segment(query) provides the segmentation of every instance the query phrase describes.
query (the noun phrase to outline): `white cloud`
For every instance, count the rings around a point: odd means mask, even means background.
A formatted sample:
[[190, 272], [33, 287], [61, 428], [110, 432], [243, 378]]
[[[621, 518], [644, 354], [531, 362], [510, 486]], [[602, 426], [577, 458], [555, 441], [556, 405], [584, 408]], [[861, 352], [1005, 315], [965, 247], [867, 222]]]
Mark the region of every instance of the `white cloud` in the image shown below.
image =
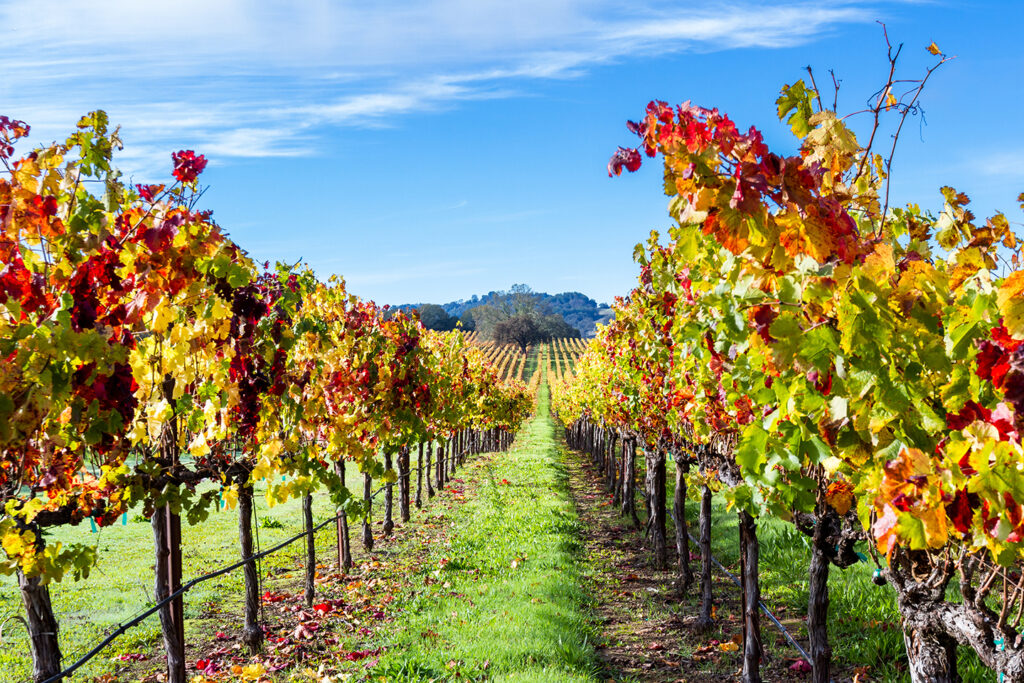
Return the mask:
[[796, 45], [824, 34], [839, 24], [873, 19], [856, 4], [837, 3], [827, 7], [803, 0], [786, 3], [741, 3], [714, 7], [706, 3], [653, 0], [632, 2], [627, 13], [610, 0], [384, 0], [372, 3], [314, 0], [298, 3], [282, 0], [186, 0], [142, 2], [123, 0], [0, 0], [0, 25], [5, 26], [5, 49], [0, 58], [2, 112], [30, 122], [37, 142], [66, 135], [82, 112], [104, 107], [122, 128], [135, 171], [166, 166], [170, 150], [195, 147], [216, 162], [232, 158], [301, 156], [315, 153], [315, 141], [324, 127], [379, 127], [406, 113], [441, 110], [466, 100], [512, 96], [527, 91], [531, 80], [573, 78], [598, 65], [640, 54]]
[[999, 151], [983, 155], [971, 164], [979, 172], [988, 176], [998, 176], [1016, 178], [1024, 177], [1024, 151]]

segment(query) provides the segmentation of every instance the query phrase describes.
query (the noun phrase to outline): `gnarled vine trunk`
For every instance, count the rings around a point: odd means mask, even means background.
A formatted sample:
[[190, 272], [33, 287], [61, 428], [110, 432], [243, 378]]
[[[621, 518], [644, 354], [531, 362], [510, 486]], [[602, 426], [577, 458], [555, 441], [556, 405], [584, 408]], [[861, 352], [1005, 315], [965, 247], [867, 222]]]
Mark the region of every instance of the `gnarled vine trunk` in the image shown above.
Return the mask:
[[[33, 681], [41, 682], [60, 673], [62, 665], [62, 655], [59, 647], [58, 632], [58, 623], [54, 614], [47, 584], [42, 583], [39, 577], [28, 577], [18, 569], [17, 578], [26, 615], [33, 662]], [[43, 551], [43, 542], [39, 530], [35, 529], [39, 552]]]
[[[810, 663], [813, 667], [812, 680], [816, 683], [829, 683], [830, 677], [831, 647], [828, 640], [827, 623], [829, 600], [828, 586], [829, 564], [829, 550], [826, 525], [819, 521], [815, 527], [812, 538], [809, 577], [808, 631]], [[824, 509], [818, 509], [815, 517], [821, 518]]]
[[[158, 602], [180, 589], [182, 572], [180, 517], [166, 505], [155, 510], [151, 520], [153, 529], [156, 559], [156, 598]], [[159, 610], [168, 670], [168, 683], [184, 683], [186, 678], [185, 668], [183, 598], [179, 596]], [[173, 416], [163, 425], [158, 450], [160, 458], [172, 465], [179, 462], [177, 417]], [[167, 374], [160, 386], [164, 399], [174, 405], [175, 378]]]
[[648, 473], [647, 480], [649, 488], [648, 495], [650, 516], [648, 521], [653, 553], [654, 568], [661, 570], [667, 568], [666, 493], [666, 455], [663, 449], [651, 448], [646, 451], [645, 455]]
[[[957, 683], [961, 680], [957, 668], [957, 641], [945, 634], [931, 632], [923, 628], [919, 628], [912, 622], [905, 622], [903, 626], [904, 643], [906, 647], [911, 678], [914, 683]], [[1004, 679], [1019, 681], [1020, 677]]]
[[642, 528], [636, 511], [635, 490], [636, 469], [635, 464], [636, 444], [635, 439], [623, 439], [623, 452], [622, 503], [621, 512], [622, 516], [629, 516], [637, 529]]
[[690, 565], [689, 552], [688, 528], [685, 511], [685, 503], [687, 486], [685, 476], [688, 472], [689, 465], [682, 458], [676, 457], [675, 462], [676, 468], [673, 513], [677, 554], [677, 593], [681, 597], [693, 582], [693, 573]]

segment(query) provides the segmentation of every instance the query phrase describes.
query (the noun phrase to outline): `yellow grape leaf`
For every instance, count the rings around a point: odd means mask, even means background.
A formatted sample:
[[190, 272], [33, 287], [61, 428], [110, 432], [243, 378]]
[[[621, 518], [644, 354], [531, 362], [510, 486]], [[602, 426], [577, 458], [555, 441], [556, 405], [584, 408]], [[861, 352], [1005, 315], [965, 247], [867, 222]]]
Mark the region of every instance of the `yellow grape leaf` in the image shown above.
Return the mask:
[[244, 679], [253, 681], [257, 680], [267, 672], [266, 668], [260, 663], [249, 665], [243, 668], [241, 674]]
[[227, 509], [233, 510], [237, 506], [238, 498], [238, 492], [236, 486], [232, 486], [223, 490], [222, 495], [226, 505]]
[[250, 473], [250, 481], [257, 481], [263, 479], [269, 479], [275, 474], [276, 470], [272, 465], [270, 460], [266, 457], [261, 457]]
[[196, 458], [201, 458], [212, 452], [209, 446], [204, 433], [200, 432], [191, 442], [189, 445], [189, 451], [192, 456]]
[[730, 641], [719, 644], [719, 649], [724, 652], [734, 652], [739, 650], [739, 644]]
[[[270, 458], [275, 458], [283, 452], [284, 448], [284, 442], [278, 438], [274, 438], [264, 443], [260, 449], [261, 461], [264, 461]], [[266, 466], [269, 468], [269, 461]], [[256, 478], [255, 472], [253, 477]]]
[[997, 302], [998, 308], [1003, 317], [1003, 323], [1013, 337], [1019, 339], [1024, 338], [1024, 271], [1016, 271], [1007, 276], [999, 286], [997, 294]]
[[161, 333], [165, 331], [170, 322], [174, 320], [176, 316], [176, 309], [172, 306], [168, 304], [166, 305], [158, 305], [155, 312], [155, 316], [153, 320], [152, 326], [153, 332]]
[[21, 515], [26, 523], [31, 523], [38, 513], [45, 507], [45, 503], [42, 498], [32, 498], [24, 504], [20, 512]]
[[20, 534], [15, 528], [5, 534], [0, 543], [9, 557], [16, 557], [25, 553], [33, 548], [36, 540], [35, 533], [31, 531], [26, 531]]
[[934, 41], [926, 48], [929, 53], [936, 56], [941, 54], [941, 50]]
[[898, 102], [896, 98], [891, 91], [887, 93], [886, 100], [886, 111], [893, 107], [897, 106]]

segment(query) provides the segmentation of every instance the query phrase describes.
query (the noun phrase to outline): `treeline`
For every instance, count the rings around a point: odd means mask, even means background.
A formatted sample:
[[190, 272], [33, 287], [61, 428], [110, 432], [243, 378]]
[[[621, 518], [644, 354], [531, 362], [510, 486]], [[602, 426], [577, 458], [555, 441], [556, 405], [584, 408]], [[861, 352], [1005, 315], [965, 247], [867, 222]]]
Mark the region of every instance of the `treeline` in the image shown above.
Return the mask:
[[513, 344], [525, 351], [528, 346], [560, 338], [582, 338], [580, 330], [570, 325], [560, 313], [552, 312], [545, 299], [525, 285], [514, 285], [510, 292], [490, 293], [489, 303], [481, 304], [465, 310], [459, 318], [449, 315], [441, 306], [434, 304], [424, 304], [413, 310], [418, 313], [420, 321], [427, 329], [445, 331], [459, 328], [469, 331], [475, 331], [483, 338], [502, 345]]
[[[571, 337], [576, 338], [575, 334], [564, 334], [565, 327], [553, 328], [555, 324], [567, 326], [576, 330], [584, 337], [592, 336], [598, 323], [605, 323], [613, 316], [607, 304], [599, 304], [593, 299], [579, 292], [566, 292], [552, 295], [542, 292], [533, 292], [527, 285], [513, 285], [508, 291], [491, 291], [483, 297], [475, 295], [469, 299], [441, 304], [408, 304], [396, 307], [402, 310], [416, 309], [420, 311], [420, 318], [427, 329], [450, 330], [459, 325], [464, 330], [486, 332], [503, 318], [513, 316], [510, 312], [522, 307], [524, 303], [539, 314], [531, 317], [551, 331], [550, 338]], [[495, 311], [506, 312], [505, 316], [495, 316]], [[537, 321], [538, 318], [547, 318], [547, 321]]]

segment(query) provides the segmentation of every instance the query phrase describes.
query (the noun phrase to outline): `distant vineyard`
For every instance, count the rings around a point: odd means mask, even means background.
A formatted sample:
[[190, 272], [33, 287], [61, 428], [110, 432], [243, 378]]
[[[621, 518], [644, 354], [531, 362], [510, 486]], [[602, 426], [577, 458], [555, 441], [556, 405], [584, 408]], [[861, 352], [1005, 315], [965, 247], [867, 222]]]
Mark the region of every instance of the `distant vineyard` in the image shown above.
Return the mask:
[[524, 372], [527, 358], [527, 354], [522, 353], [515, 345], [500, 345], [485, 339], [478, 333], [474, 331], [467, 334], [466, 338], [471, 344], [484, 350], [485, 358], [494, 368], [499, 378], [505, 380], [513, 378], [525, 382]]
[[546, 361], [546, 370], [548, 381], [552, 386], [572, 374], [577, 360], [585, 348], [584, 342], [579, 339], [562, 338], [553, 340], [545, 345]]
[[466, 340], [483, 350], [487, 361], [493, 365], [501, 379], [513, 378], [528, 383], [532, 377], [527, 376], [528, 359], [532, 356], [536, 356], [536, 366], [547, 374], [549, 381], [560, 380], [572, 372], [577, 359], [585, 347], [583, 340], [568, 338], [558, 338], [529, 348], [525, 355], [514, 345], [500, 345], [484, 338], [476, 331], [466, 334]]

